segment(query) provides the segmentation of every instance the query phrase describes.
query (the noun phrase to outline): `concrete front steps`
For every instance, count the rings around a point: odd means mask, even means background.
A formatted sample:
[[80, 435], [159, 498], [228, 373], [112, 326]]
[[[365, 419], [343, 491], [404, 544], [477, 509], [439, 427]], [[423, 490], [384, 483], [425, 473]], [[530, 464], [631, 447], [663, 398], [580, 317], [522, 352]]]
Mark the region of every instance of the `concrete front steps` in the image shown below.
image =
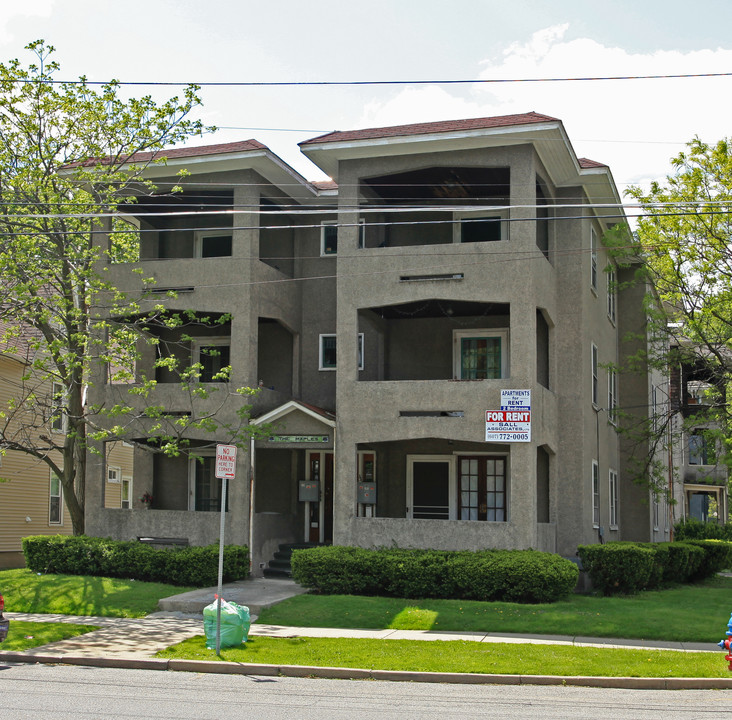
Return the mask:
[[278, 551], [275, 552], [273, 559], [269, 561], [268, 566], [263, 570], [264, 578], [290, 578], [292, 575], [291, 561], [292, 551], [296, 549], [304, 549], [319, 546], [314, 543], [306, 543], [290, 543], [280, 544]]

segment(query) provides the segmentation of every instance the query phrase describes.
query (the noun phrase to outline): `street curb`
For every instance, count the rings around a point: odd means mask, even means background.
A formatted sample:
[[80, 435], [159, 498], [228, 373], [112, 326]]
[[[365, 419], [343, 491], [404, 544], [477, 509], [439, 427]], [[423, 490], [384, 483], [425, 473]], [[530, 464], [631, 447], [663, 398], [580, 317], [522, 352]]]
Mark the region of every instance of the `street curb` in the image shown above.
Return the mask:
[[687, 689], [732, 689], [732, 678], [654, 678], [632, 677], [524, 675], [499, 675], [475, 673], [452, 673], [329, 667], [260, 664], [202, 660], [121, 658], [109, 657], [105, 658], [76, 655], [26, 654], [19, 652], [0, 652], [0, 662], [59, 664], [125, 669], [141, 669], [186, 672], [296, 677], [305, 678], [378, 680], [382, 681], [465, 684], [538, 685], [600, 687], [604, 688], [674, 690]]

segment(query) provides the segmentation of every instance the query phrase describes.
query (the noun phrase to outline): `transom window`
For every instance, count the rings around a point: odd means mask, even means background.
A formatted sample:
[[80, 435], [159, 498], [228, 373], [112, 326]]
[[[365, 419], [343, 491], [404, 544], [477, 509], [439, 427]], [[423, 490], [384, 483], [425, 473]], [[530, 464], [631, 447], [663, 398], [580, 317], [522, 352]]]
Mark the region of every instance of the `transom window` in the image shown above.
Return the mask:
[[458, 331], [454, 332], [454, 378], [461, 380], [474, 380], [495, 379], [507, 377], [508, 333], [504, 330], [483, 330]]

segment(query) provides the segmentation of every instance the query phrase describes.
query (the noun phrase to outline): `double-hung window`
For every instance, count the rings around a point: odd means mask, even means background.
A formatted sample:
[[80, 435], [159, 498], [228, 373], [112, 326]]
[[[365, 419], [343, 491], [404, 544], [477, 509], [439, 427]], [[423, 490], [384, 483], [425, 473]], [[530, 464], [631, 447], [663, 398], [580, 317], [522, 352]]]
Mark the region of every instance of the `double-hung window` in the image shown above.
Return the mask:
[[612, 369], [608, 371], [608, 417], [611, 423], [616, 424], [617, 422], [617, 407], [618, 403], [617, 390], [617, 375], [616, 371]]
[[591, 288], [597, 292], [598, 266], [597, 235], [593, 227], [590, 231], [590, 272]]
[[200, 382], [208, 383], [213, 382], [228, 382], [230, 371], [230, 338], [200, 338], [193, 343], [193, 362], [200, 365], [198, 369]]
[[611, 529], [616, 529], [618, 525], [618, 473], [611, 469], [609, 472], [609, 524]]
[[592, 517], [593, 527], [598, 528], [600, 524], [600, 490], [599, 467], [598, 462], [593, 460], [592, 465], [592, 474], [591, 478], [592, 490]]
[[497, 330], [477, 329], [465, 331], [455, 331], [453, 336], [454, 348], [454, 378], [460, 380], [471, 380], [498, 379], [508, 377], [508, 330]]
[[454, 217], [453, 243], [494, 242], [508, 239], [508, 209], [487, 209], [465, 212], [455, 212]]
[[132, 479], [129, 477], [123, 477], [121, 483], [121, 509], [131, 509], [132, 483]]
[[50, 420], [51, 431], [55, 433], [62, 433], [66, 432], [66, 416], [64, 413], [66, 393], [64, 385], [53, 381], [52, 386], [51, 411]]
[[593, 405], [598, 407], [599, 403], [599, 360], [598, 349], [596, 345], [592, 343], [591, 350], [591, 372], [592, 376], [591, 395]]
[[231, 231], [222, 230], [220, 231], [198, 231], [195, 235], [195, 254], [197, 258], [224, 257], [232, 257], [232, 235]]
[[[319, 370], [335, 370], [337, 366], [336, 349], [336, 334], [321, 334], [319, 337]], [[364, 333], [358, 333], [357, 362], [358, 370], [364, 370]]]
[[616, 321], [616, 290], [617, 278], [615, 269], [612, 266], [607, 273], [607, 311], [608, 317], [614, 325]]
[[62, 524], [62, 509], [63, 495], [61, 482], [57, 475], [51, 473], [49, 489], [49, 524], [54, 525], [58, 525]]
[[693, 465], [715, 465], [717, 461], [715, 447], [714, 439], [709, 430], [703, 429], [696, 429], [688, 436], [688, 447], [689, 453], [688, 464]]

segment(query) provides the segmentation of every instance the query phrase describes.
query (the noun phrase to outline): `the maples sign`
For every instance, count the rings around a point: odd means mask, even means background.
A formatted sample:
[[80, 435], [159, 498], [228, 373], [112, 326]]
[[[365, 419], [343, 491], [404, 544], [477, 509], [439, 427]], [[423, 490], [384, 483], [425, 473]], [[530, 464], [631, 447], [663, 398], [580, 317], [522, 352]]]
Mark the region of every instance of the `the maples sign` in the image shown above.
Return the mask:
[[216, 458], [215, 477], [219, 478], [234, 479], [235, 477], [236, 459], [237, 447], [232, 445], [224, 445], [218, 444], [216, 451]]

